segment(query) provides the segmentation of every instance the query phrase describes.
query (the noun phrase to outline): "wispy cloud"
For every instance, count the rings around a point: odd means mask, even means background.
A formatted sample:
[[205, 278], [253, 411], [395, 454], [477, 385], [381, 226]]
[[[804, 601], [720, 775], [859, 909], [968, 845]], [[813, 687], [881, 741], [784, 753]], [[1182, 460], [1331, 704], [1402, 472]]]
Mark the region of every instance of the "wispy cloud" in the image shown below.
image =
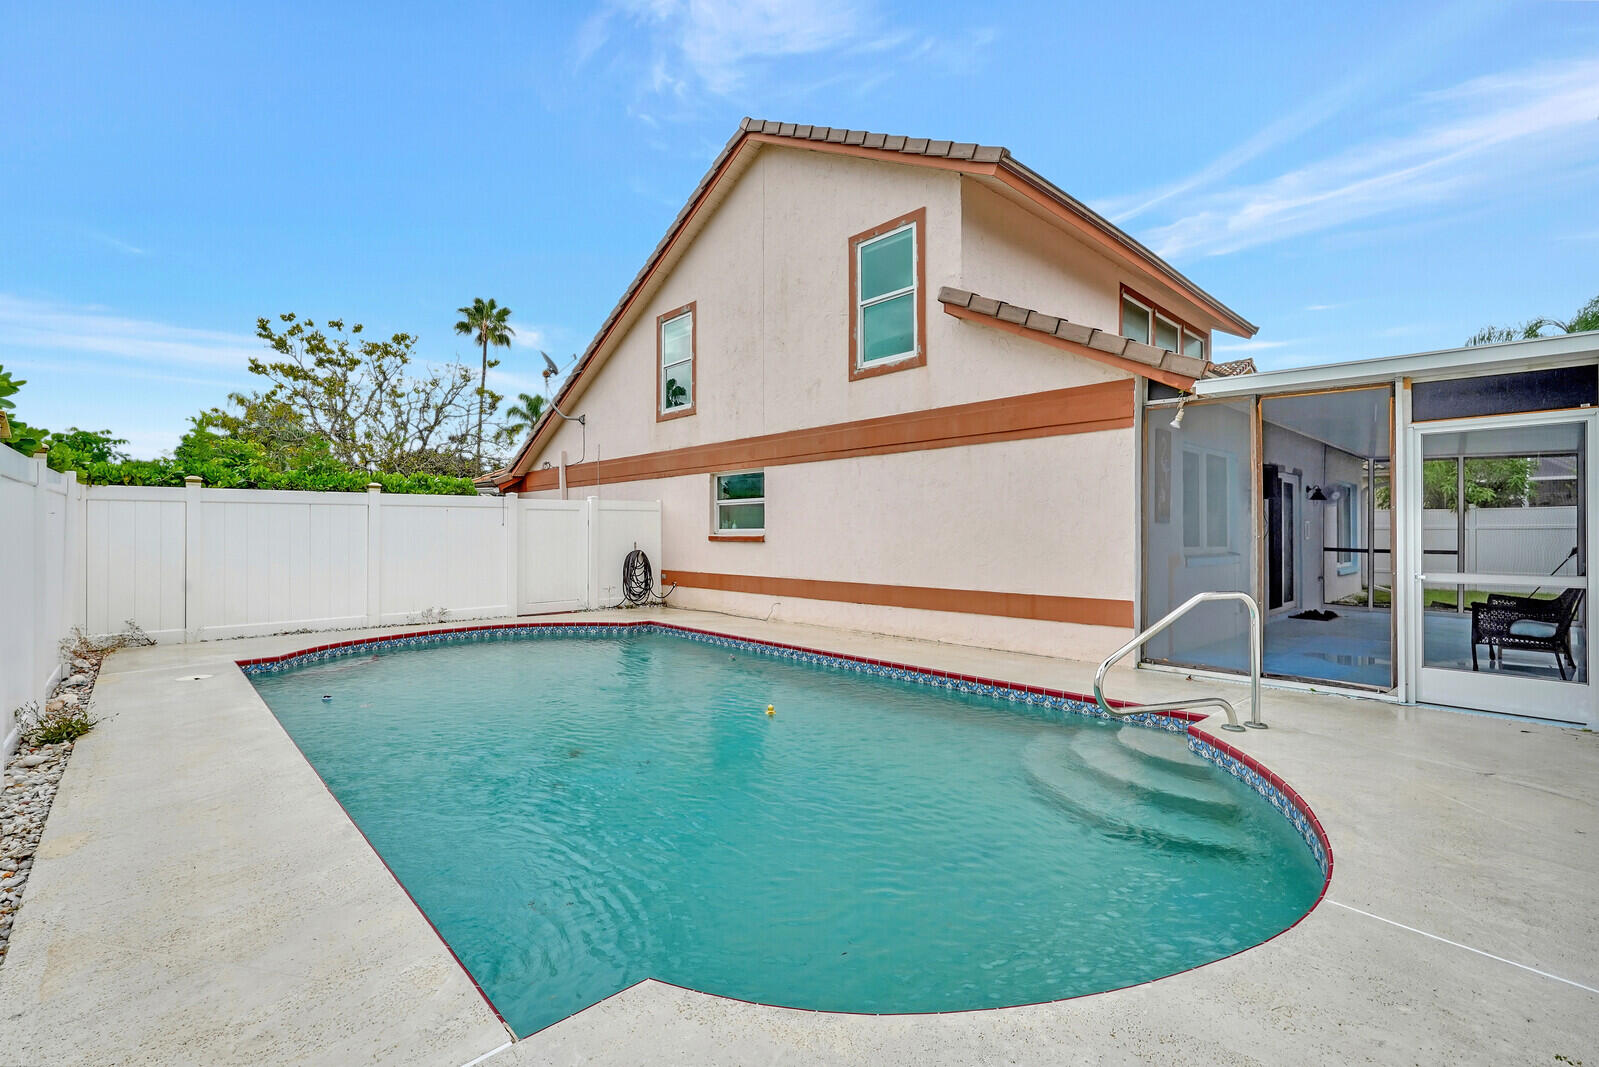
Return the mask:
[[[896, 64], [914, 64], [924, 75], [929, 68], [946, 75], [969, 73], [982, 63], [998, 33], [990, 28], [967, 29], [946, 35], [894, 26], [870, 0], [609, 0], [581, 25], [572, 46], [575, 66], [605, 62], [615, 70], [633, 70], [637, 95], [654, 103], [628, 109], [641, 122], [655, 127], [671, 109], [686, 107], [703, 95], [725, 97], [746, 91], [759, 74], [781, 61], [806, 60], [786, 73], [777, 89], [780, 97], [802, 96], [846, 79], [863, 94], [893, 75]], [[882, 61], [892, 52], [894, 63]]]
[[1281, 348], [1301, 343], [1297, 341], [1267, 340], [1252, 339], [1245, 341], [1230, 343], [1217, 343], [1213, 345], [1213, 352], [1219, 354], [1230, 354], [1234, 353], [1245, 354]]
[[1343, 304], [1331, 303], [1325, 304], [1313, 304], [1304, 306], [1304, 310], [1308, 312], [1319, 312], [1337, 309], [1344, 306]]
[[520, 324], [515, 327], [516, 331], [512, 338], [513, 344], [518, 347], [522, 347], [536, 350], [545, 348], [550, 344], [546, 328], [533, 324]]
[[1098, 203], [1098, 208], [1115, 222], [1121, 225], [1165, 203], [1210, 186], [1269, 153], [1302, 138], [1362, 102], [1385, 85], [1394, 85], [1397, 71], [1414, 76], [1422, 58], [1413, 45], [1418, 39], [1431, 42], [1430, 54], [1440, 54], [1442, 40], [1464, 36], [1496, 12], [1496, 0], [1473, 0], [1452, 7], [1444, 14], [1430, 12], [1416, 15], [1408, 25], [1393, 25], [1380, 46], [1366, 50], [1363, 61], [1348, 72], [1193, 173], [1156, 189]]
[[805, 55], [842, 46], [855, 38], [872, 15], [860, 5], [834, 0], [612, 0], [581, 26], [575, 45], [575, 58], [580, 66], [611, 44], [621, 23], [643, 28], [658, 45], [647, 70], [646, 87], [655, 94], [681, 95], [698, 86], [722, 95], [740, 88], [752, 65], [769, 59]]
[[102, 307], [53, 303], [0, 294], [0, 346], [13, 350], [79, 353], [156, 365], [182, 365], [186, 367], [243, 368], [250, 356], [262, 353], [262, 343], [252, 336], [178, 326], [154, 321], [120, 316]]
[[94, 230], [85, 230], [86, 235], [95, 241], [125, 255], [142, 256], [146, 255], [146, 249], [136, 246], [113, 235]]
[[1414, 99], [1409, 109], [1416, 117], [1407, 133], [1372, 140], [1269, 180], [1205, 194], [1188, 214], [1149, 233], [1150, 241], [1162, 255], [1222, 254], [1286, 238], [1329, 230], [1371, 217], [1403, 211], [1416, 212], [1510, 190], [1524, 197], [1532, 183], [1557, 179], [1566, 170], [1599, 159], [1599, 138], [1583, 135], [1599, 118], [1599, 58], [1582, 58], [1477, 78]]

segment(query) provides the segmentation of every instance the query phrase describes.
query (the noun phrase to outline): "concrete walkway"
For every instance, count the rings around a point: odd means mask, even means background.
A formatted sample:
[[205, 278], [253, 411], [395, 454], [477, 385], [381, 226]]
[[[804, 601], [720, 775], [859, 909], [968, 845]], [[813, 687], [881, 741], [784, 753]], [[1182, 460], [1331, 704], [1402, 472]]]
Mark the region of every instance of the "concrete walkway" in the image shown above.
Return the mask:
[[[1316, 811], [1331, 838], [1336, 869], [1327, 900], [1291, 932], [1239, 956], [1141, 987], [1030, 1008], [916, 1017], [841, 1016], [743, 1005], [647, 981], [488, 1058], [490, 1066], [541, 1063], [1467, 1063], [1599, 1064], [1599, 739], [1582, 731], [1320, 695], [1269, 691], [1264, 715], [1273, 729], [1229, 737], [1293, 783]], [[80, 743], [62, 783], [0, 980], [0, 1063], [467, 1063], [504, 1045], [507, 1034], [230, 661], [315, 645], [323, 638], [304, 635], [121, 651], [105, 665], [96, 695], [103, 725]], [[1093, 665], [674, 610], [666, 619], [729, 633], [1085, 692]], [[1143, 671], [1114, 674], [1111, 693], [1146, 701], [1195, 691], [1178, 676]]]

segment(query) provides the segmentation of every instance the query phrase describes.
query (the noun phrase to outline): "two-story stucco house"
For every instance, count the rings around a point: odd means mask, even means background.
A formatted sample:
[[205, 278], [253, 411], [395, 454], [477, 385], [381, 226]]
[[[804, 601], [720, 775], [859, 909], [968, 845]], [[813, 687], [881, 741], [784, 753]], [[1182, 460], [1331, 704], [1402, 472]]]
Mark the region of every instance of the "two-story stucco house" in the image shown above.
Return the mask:
[[[1599, 333], [1267, 372], [1209, 361], [1216, 332], [1250, 336], [1255, 327], [1115, 227], [998, 148], [745, 120], [639, 273], [514, 461], [492, 479], [504, 492], [661, 500], [663, 573], [676, 605], [1095, 660], [1200, 592], [1247, 591], [1263, 613], [1263, 674], [1278, 683], [1599, 724], [1586, 622], [1591, 559], [1599, 550], [1599, 465], [1588, 458], [1599, 429]], [[1198, 609], [1140, 647], [1141, 663], [1189, 672], [1244, 673], [1250, 666], [1248, 613], [1236, 602]]]
[[1133, 239], [998, 148], [746, 119], [625, 293], [555, 400], [582, 425], [548, 414], [494, 483], [509, 493], [661, 499], [666, 582], [678, 585], [673, 604], [766, 617], [780, 601], [780, 618], [1050, 653], [1096, 654], [1125, 641], [1133, 624], [1138, 550], [1135, 415], [1140, 378], [1184, 390], [1206, 372], [1214, 331], [1250, 336], [1255, 328]]

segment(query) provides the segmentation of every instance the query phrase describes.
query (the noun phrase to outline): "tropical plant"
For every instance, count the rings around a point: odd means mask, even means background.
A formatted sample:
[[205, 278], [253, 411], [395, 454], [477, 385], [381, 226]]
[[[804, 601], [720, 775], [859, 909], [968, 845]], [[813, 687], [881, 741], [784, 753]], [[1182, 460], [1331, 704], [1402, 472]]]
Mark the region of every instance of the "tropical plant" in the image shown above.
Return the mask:
[[64, 431], [51, 433], [48, 438], [50, 467], [59, 470], [74, 470], [91, 463], [121, 463], [131, 458], [121, 447], [128, 443], [126, 439], [113, 437], [111, 430], [90, 431], [74, 427]]
[[506, 420], [495, 432], [495, 441], [508, 448], [515, 447], [539, 420], [544, 407], [545, 399], [542, 395], [520, 393], [517, 401], [513, 401], [505, 411]]
[[15, 410], [15, 403], [10, 398], [17, 393], [22, 385], [26, 384], [25, 380], [13, 379], [10, 373], [0, 366], [0, 440], [9, 440], [12, 433], [10, 423], [9, 413]]
[[265, 318], [258, 319], [257, 334], [279, 358], [268, 360], [252, 358], [248, 368], [269, 383], [263, 391], [229, 396], [236, 410], [212, 410], [204, 415], [208, 426], [253, 442], [274, 453], [296, 452], [320, 438], [334, 461], [346, 468], [395, 474], [452, 473], [437, 466], [438, 456], [464, 456], [471, 437], [470, 372], [459, 363], [413, 371], [415, 336], [397, 332], [385, 341], [364, 339], [359, 323], [347, 331], [342, 320], [328, 320], [322, 325], [284, 313], [279, 330]]
[[1471, 337], [1466, 344], [1471, 346], [1536, 338], [1551, 333], [1575, 333], [1599, 330], [1599, 296], [1595, 296], [1579, 309], [1571, 319], [1565, 321], [1548, 317], [1532, 319], [1518, 326], [1484, 327]]
[[[509, 347], [515, 331], [507, 322], [511, 312], [510, 308], [498, 306], [494, 299], [475, 298], [472, 304], [458, 309], [463, 318], [454, 325], [456, 334], [472, 336], [482, 349], [477, 413], [476, 446], [474, 457], [474, 473], [481, 473], [482, 465], [484, 412], [490, 395], [486, 386], [486, 372], [491, 364], [488, 355], [489, 346]], [[497, 406], [499, 397], [495, 397], [493, 406]]]
[[26, 424], [9, 413], [17, 410], [12, 398], [27, 381], [14, 378], [0, 366], [0, 440], [25, 456], [33, 456], [45, 441], [48, 431]]

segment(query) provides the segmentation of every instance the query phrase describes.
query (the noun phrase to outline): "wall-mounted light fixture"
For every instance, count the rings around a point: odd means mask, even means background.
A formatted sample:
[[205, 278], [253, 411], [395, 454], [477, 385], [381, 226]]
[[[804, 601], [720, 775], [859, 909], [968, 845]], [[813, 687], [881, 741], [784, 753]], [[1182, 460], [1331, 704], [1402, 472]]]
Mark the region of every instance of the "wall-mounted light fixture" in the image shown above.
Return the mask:
[[1328, 499], [1327, 495], [1320, 486], [1311, 485], [1307, 488], [1306, 499], [1312, 501], [1324, 501]]

